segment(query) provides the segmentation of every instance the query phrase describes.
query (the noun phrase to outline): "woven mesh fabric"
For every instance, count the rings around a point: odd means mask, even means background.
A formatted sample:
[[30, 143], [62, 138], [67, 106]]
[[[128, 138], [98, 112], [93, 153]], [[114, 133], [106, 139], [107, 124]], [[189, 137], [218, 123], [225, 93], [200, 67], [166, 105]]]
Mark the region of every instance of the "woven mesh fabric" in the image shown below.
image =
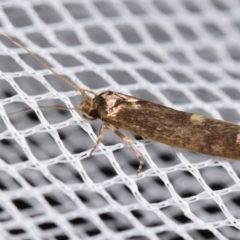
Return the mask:
[[[221, 239], [240, 239], [240, 162], [231, 162], [181, 150], [174, 150], [163, 144], [144, 140], [123, 130], [129, 137], [139, 139], [133, 143], [144, 157], [145, 164], [141, 173], [136, 176], [138, 161], [132, 150], [123, 144], [117, 136], [106, 129], [104, 139], [91, 158], [87, 157], [96, 140], [101, 121], [87, 122], [74, 110], [39, 109], [38, 106], [57, 106], [78, 107], [81, 102], [81, 95], [56, 77], [38, 63], [28, 54], [1, 36], [0, 41], [0, 239], [120, 239], [133, 240], [160, 239], [164, 240]], [[188, 112], [194, 112], [236, 123], [240, 122], [240, 0], [171, 0], [143, 0], [103, 0], [97, 1], [87, 0], [45, 1], [41, 0], [7, 1], [1, 0], [0, 5], [0, 31], [4, 32], [23, 44], [36, 53], [57, 71], [79, 86], [99, 92], [106, 90], [118, 91]], [[9, 116], [9, 113], [31, 107], [33, 112], [24, 112]]]

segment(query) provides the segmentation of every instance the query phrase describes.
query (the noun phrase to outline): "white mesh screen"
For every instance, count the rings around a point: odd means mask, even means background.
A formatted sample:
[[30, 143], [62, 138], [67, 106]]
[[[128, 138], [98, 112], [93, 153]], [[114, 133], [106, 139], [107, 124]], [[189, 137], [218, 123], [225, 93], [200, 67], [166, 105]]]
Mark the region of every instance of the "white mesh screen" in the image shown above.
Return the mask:
[[[94, 144], [101, 121], [87, 122], [75, 111], [44, 110], [37, 107], [43, 105], [77, 107], [81, 102], [80, 95], [45, 69], [23, 50], [1, 36], [0, 41], [0, 228], [0, 239], [120, 239], [133, 240], [160, 239], [164, 240], [199, 239], [239, 239], [240, 219], [240, 162], [229, 162], [203, 155], [177, 150], [177, 154], [168, 146], [140, 139], [135, 144], [144, 157], [145, 164], [141, 173], [137, 176], [138, 159], [130, 148], [124, 145], [118, 137], [106, 129], [102, 143], [92, 157], [87, 157]], [[239, 123], [240, 116], [240, 0], [178, 0], [166, 1], [110, 0], [92, 1], [88, 0], [44, 1], [40, 0], [10, 1], [1, 0], [0, 5], [0, 30], [10, 35], [47, 61], [53, 68], [79, 86], [96, 91], [111, 90], [129, 94], [181, 110], [200, 113], [217, 118]], [[31, 106], [34, 111], [10, 116], [8, 114]]]

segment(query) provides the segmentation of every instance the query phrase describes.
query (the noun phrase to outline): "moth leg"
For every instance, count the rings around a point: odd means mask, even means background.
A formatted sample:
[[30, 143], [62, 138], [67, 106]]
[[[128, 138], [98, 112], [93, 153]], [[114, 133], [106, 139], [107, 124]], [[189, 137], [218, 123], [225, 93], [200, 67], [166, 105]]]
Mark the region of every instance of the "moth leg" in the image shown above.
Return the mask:
[[83, 114], [81, 116], [85, 119], [89, 121], [91, 121], [95, 120], [95, 118], [89, 117]]
[[144, 161], [142, 160], [142, 156], [138, 150], [134, 147], [130, 139], [118, 130], [117, 128], [110, 124], [106, 123], [105, 124], [105, 125], [108, 129], [112, 131], [122, 139], [124, 143], [131, 147], [134, 152], [139, 160], [139, 164], [136, 175], [138, 175], [141, 171], [144, 164]]
[[96, 142], [89, 155], [89, 157], [91, 157], [93, 152], [95, 151], [98, 146], [100, 142], [103, 138], [104, 135], [103, 132], [106, 128], [108, 128], [107, 124], [105, 123], [103, 124], [102, 125], [100, 129], [98, 134], [98, 138]]

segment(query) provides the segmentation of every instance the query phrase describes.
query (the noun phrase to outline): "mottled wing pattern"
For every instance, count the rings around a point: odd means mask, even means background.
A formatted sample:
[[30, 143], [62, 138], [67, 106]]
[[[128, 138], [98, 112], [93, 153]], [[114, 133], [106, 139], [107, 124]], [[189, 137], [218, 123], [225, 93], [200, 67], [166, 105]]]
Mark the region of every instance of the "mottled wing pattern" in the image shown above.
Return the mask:
[[[235, 124], [219, 120], [209, 118], [199, 115], [175, 110], [161, 105], [135, 98], [130, 97], [131, 101], [126, 100], [118, 103], [116, 111], [108, 116], [106, 120], [113, 125], [130, 131], [149, 139], [176, 147], [187, 149], [193, 151], [215, 156], [232, 159], [240, 159], [240, 127]], [[138, 101], [133, 101], [134, 99]]]

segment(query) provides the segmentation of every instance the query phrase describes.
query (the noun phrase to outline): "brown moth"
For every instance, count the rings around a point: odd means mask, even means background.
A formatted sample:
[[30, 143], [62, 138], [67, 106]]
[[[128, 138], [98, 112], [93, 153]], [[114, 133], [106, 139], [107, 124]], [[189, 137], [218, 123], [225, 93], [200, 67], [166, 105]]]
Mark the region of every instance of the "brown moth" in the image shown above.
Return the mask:
[[[56, 72], [52, 69], [36, 55], [4, 33], [0, 33], [18, 46], [24, 49], [49, 70], [62, 80], [71, 86], [77, 91], [80, 91], [83, 97], [83, 101], [79, 108], [74, 108], [80, 111], [85, 119], [90, 120], [100, 119], [104, 122], [99, 131], [98, 139], [90, 153], [90, 156], [97, 147], [103, 137], [103, 132], [106, 128], [111, 130], [117, 134], [123, 141], [133, 149], [139, 160], [139, 166], [137, 170], [137, 174], [140, 172], [144, 163], [140, 153], [133, 145], [131, 140], [119, 131], [119, 127], [137, 134], [144, 138], [149, 139], [169, 145], [175, 148], [180, 148], [213, 156], [236, 160], [240, 159], [240, 126], [232, 123], [215, 119], [205, 117], [197, 114], [180, 111], [134, 97], [119, 93], [110, 91], [105, 91], [99, 94], [92, 91], [80, 88]], [[93, 98], [89, 97], [86, 92], [93, 94]]]

